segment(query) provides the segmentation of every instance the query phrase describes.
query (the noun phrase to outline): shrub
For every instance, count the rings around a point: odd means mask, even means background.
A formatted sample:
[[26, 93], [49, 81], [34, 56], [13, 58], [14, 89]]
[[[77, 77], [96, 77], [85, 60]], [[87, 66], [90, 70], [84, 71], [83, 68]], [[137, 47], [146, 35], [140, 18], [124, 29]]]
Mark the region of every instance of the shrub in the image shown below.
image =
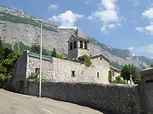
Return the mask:
[[110, 69], [108, 72], [108, 79], [109, 83], [112, 83], [112, 74]]
[[127, 83], [123, 80], [122, 79], [120, 75], [116, 77], [114, 81], [112, 81], [112, 83], [117, 84], [125, 84]]
[[26, 79], [29, 81], [38, 81], [39, 79], [38, 77], [38, 73], [31, 73], [31, 75]]
[[87, 55], [82, 55], [84, 56], [80, 56], [78, 59], [79, 61], [83, 61], [87, 67], [91, 66], [92, 63], [89, 56]]

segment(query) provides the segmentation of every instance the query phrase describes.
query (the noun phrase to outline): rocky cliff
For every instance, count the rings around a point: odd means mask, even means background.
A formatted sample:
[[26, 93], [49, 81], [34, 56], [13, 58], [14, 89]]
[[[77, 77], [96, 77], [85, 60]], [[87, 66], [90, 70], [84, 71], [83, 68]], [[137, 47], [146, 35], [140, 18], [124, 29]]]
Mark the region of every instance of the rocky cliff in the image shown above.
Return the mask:
[[[43, 26], [43, 47], [47, 49], [48, 50], [52, 50], [53, 48], [57, 48], [56, 49], [59, 53], [67, 55], [67, 41], [70, 36], [70, 34], [74, 32], [74, 29], [64, 29], [58, 28], [58, 25], [54, 22], [48, 20], [42, 19], [36, 18], [38, 17], [31, 16], [27, 14], [22, 11], [18, 11], [16, 10], [3, 7], [0, 7], [0, 36], [1, 38], [4, 42], [6, 47], [12, 48], [13, 50], [22, 51], [29, 48], [32, 44], [39, 44], [40, 38], [40, 21], [42, 22]], [[100, 53], [104, 53], [110, 60], [112, 65], [116, 67], [121, 68], [121, 65], [132, 63], [136, 65], [140, 69], [147, 67], [152, 63], [153, 63], [153, 59], [147, 58], [146, 57], [132, 56], [132, 55], [128, 50], [116, 49], [101, 43], [100, 43], [90, 36], [89, 39], [91, 40], [90, 47], [90, 51], [91, 55], [97, 54]]]

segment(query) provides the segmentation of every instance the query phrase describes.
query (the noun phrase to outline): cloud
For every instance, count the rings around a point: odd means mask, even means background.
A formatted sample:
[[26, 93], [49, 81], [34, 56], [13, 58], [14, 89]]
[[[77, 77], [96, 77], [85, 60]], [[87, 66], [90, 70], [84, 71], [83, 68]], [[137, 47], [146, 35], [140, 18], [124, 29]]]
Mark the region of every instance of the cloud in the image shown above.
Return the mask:
[[90, 4], [93, 0], [86, 0], [85, 3], [86, 4]]
[[153, 44], [148, 44], [150, 45], [136, 47], [130, 47], [127, 49], [133, 53], [137, 54], [138, 55], [145, 55], [152, 56], [153, 54]]
[[150, 23], [151, 24], [144, 27], [136, 27], [136, 30], [140, 32], [143, 32], [148, 35], [153, 35], [153, 6], [149, 8], [142, 13], [142, 16], [147, 19], [148, 19]]
[[133, 51], [134, 49], [134, 47], [129, 47], [128, 50]]
[[133, 6], [138, 6], [140, 4], [138, 0], [130, 0], [133, 2]]
[[148, 19], [150, 19], [150, 21], [153, 21], [153, 7], [148, 8], [150, 9], [144, 11], [142, 14], [142, 15]]
[[76, 27], [74, 26], [76, 21], [79, 21], [77, 20], [83, 18], [83, 15], [81, 14], [76, 14], [69, 10], [68, 10], [66, 11], [65, 12], [60, 14], [56, 16], [55, 15], [50, 18], [50, 20], [52, 20], [60, 23], [61, 24], [60, 27], [68, 28], [71, 27]]
[[150, 25], [149, 25], [145, 27], [136, 27], [136, 31], [137, 30], [140, 32], [145, 32], [146, 35], [153, 35], [153, 24], [152, 24]]
[[58, 6], [59, 5], [53, 4], [49, 6], [48, 9], [49, 11], [53, 10], [57, 10]]
[[101, 2], [97, 10], [98, 11], [96, 11], [89, 16], [88, 19], [92, 20], [96, 20], [100, 21], [101, 24], [102, 22], [101, 30], [104, 34], [108, 34], [109, 33], [108, 30], [111, 29], [115, 28], [121, 25], [120, 23], [122, 19], [123, 18], [119, 17], [119, 11], [117, 6], [116, 3], [117, 0], [101, 0]]

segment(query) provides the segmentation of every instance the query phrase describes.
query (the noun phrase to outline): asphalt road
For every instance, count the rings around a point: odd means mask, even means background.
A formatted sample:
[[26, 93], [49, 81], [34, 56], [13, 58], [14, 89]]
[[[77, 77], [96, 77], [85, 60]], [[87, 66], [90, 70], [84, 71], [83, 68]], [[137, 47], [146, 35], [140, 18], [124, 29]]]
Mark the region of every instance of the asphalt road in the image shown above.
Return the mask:
[[0, 114], [104, 114], [101, 112], [97, 111], [90, 108], [74, 104], [60, 101], [53, 100], [48, 98], [39, 98], [31, 96], [25, 95], [20, 94], [11, 92], [1, 89], [0, 90]]

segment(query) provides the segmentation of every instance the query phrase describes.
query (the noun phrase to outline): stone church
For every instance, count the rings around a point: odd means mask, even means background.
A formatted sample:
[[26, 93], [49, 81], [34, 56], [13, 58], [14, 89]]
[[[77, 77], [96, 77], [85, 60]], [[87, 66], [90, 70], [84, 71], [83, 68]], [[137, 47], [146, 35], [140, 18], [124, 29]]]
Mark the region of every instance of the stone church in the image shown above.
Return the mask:
[[[112, 71], [112, 75], [115, 76], [119, 75], [119, 70], [109, 65], [109, 59], [103, 54], [93, 55], [95, 56], [90, 56], [90, 50], [89, 47], [89, 40], [85, 34], [81, 31], [78, 28], [70, 37], [68, 41], [68, 55], [67, 59], [61, 59], [49, 56], [42, 56], [42, 79], [45, 80], [55, 82], [74, 82], [79, 83], [77, 82], [90, 83], [99, 83], [108, 84], [108, 75], [109, 71]], [[33, 53], [28, 51], [24, 51], [18, 60], [15, 67], [15, 71], [13, 79], [13, 85], [15, 86], [17, 82], [23, 81], [24, 82], [27, 78], [33, 74], [39, 74], [40, 56], [39, 54]], [[84, 55], [89, 55], [92, 63], [92, 65], [88, 67], [83, 63], [78, 61], [78, 57]]]

